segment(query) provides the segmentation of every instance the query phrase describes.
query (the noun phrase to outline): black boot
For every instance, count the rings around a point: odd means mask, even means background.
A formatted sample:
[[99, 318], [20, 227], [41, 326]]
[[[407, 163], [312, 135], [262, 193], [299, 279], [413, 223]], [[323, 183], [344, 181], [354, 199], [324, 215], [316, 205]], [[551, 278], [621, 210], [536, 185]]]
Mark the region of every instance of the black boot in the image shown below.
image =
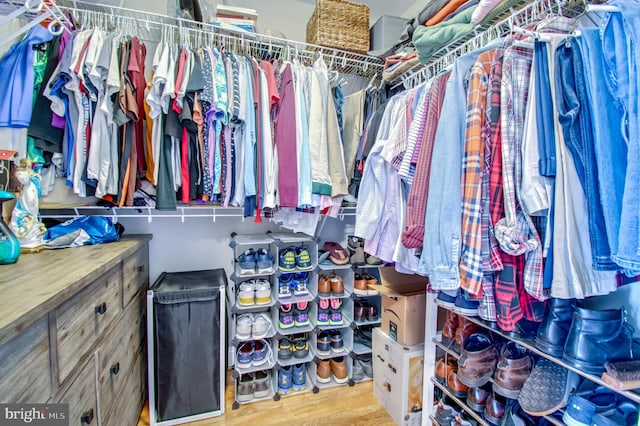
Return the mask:
[[571, 325], [573, 308], [575, 304], [575, 299], [560, 299], [554, 298], [547, 301], [546, 313], [543, 321], [538, 329], [536, 341], [536, 347], [547, 354], [557, 357], [561, 357], [569, 330]]
[[575, 307], [571, 326], [564, 349], [563, 359], [568, 363], [581, 371], [599, 376], [604, 370], [604, 363], [609, 362], [629, 360], [634, 359], [633, 340], [632, 342], [633, 328], [626, 321], [624, 309], [603, 310], [599, 311]]

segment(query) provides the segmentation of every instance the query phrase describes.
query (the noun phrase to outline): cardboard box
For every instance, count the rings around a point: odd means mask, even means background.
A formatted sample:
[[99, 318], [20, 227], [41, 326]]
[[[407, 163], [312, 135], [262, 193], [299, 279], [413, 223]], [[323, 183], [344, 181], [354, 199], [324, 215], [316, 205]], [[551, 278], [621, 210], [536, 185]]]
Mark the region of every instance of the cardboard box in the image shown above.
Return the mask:
[[393, 267], [380, 268], [382, 285], [375, 288], [381, 293], [381, 329], [392, 339], [403, 345], [414, 345], [424, 343], [427, 277], [397, 273]]
[[376, 398], [398, 425], [407, 426], [421, 425], [423, 405], [423, 390], [424, 344], [411, 346], [402, 345], [394, 341], [379, 328], [374, 328], [373, 333], [373, 356], [374, 382], [373, 391]]

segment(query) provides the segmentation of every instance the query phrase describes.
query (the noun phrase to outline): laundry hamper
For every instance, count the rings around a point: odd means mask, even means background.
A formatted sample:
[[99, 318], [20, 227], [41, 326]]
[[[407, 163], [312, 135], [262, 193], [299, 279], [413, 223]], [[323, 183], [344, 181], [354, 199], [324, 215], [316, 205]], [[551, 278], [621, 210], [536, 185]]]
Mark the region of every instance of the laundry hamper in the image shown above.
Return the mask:
[[150, 424], [179, 424], [224, 414], [225, 364], [225, 292], [227, 280], [224, 268], [202, 271], [163, 273], [147, 292], [148, 358]]
[[369, 51], [369, 9], [368, 5], [342, 0], [317, 0], [315, 9], [307, 24], [306, 35], [306, 42], [327, 47], [360, 53], [365, 53]]

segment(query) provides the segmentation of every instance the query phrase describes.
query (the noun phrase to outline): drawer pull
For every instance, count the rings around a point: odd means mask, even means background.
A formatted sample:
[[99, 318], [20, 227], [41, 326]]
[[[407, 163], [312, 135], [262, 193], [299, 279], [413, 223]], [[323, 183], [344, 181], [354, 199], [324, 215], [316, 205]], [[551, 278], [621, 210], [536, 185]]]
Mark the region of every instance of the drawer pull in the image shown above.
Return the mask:
[[111, 365], [110, 372], [111, 374], [116, 375], [119, 373], [120, 369], [120, 367], [119, 363], [115, 363], [112, 367]]
[[141, 265], [139, 266], [135, 267], [136, 271], [141, 273], [145, 272], [145, 265]]
[[95, 307], [95, 313], [102, 315], [103, 315], [106, 313], [107, 307], [106, 303], [103, 303]]
[[90, 410], [82, 414], [81, 419], [81, 423], [91, 424], [93, 420], [94, 416], [94, 412], [93, 409], [90, 409]]

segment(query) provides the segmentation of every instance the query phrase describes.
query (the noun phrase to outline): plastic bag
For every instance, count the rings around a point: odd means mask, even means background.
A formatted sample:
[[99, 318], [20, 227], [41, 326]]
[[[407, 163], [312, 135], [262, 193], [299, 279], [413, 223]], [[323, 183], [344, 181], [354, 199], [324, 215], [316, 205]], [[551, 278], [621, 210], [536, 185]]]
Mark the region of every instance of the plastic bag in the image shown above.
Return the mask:
[[98, 216], [83, 216], [52, 227], [47, 230], [44, 239], [47, 248], [59, 248], [74, 247], [113, 242], [119, 240], [120, 235], [114, 225], [109, 218]]

